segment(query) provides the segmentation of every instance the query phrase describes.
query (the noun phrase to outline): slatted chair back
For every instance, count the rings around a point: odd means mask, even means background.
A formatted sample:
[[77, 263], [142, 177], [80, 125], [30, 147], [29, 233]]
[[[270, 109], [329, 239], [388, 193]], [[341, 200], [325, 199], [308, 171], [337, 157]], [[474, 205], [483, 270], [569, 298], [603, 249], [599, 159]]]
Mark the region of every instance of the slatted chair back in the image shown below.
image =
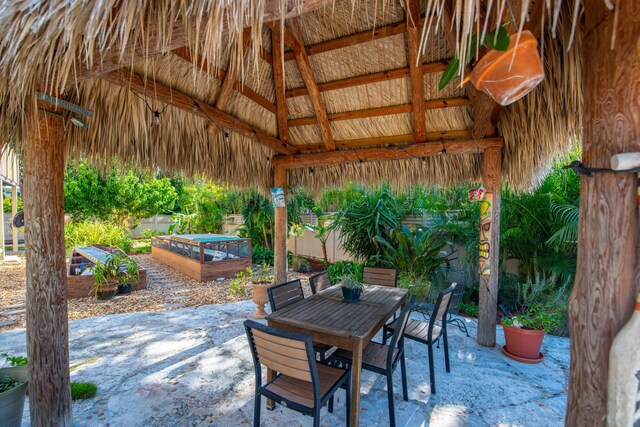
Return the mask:
[[305, 298], [304, 297], [301, 281], [298, 279], [268, 288], [268, 294], [271, 311], [275, 312]]
[[309, 280], [310, 285], [312, 294], [316, 294], [316, 293], [328, 288], [331, 286], [331, 282], [329, 274], [326, 270], [322, 272], [310, 277]]
[[[451, 303], [454, 291], [458, 285], [454, 282], [452, 285], [440, 292], [434, 306], [433, 312], [429, 322], [429, 335], [430, 339], [439, 336], [441, 332], [446, 328], [446, 316]], [[439, 319], [441, 322], [441, 329], [433, 336], [433, 332], [436, 325], [435, 324]]]
[[449, 310], [455, 313], [459, 313], [459, 306], [469, 281], [469, 276], [468, 272], [459, 268], [450, 266], [451, 267], [438, 268], [434, 273], [432, 279], [432, 293], [430, 293], [430, 301], [434, 303], [441, 290], [445, 289], [454, 283], [457, 283], [456, 289], [454, 290]]
[[397, 287], [397, 273], [396, 269], [391, 268], [379, 267], [373, 267], [365, 266], [363, 269], [363, 283], [372, 285], [376, 285], [393, 287]]
[[387, 364], [390, 365], [393, 361], [393, 353], [396, 348], [402, 348], [404, 345], [404, 335], [411, 311], [413, 308], [416, 300], [415, 296], [411, 296], [406, 305], [402, 310], [396, 321], [397, 322], [389, 345], [387, 359]]

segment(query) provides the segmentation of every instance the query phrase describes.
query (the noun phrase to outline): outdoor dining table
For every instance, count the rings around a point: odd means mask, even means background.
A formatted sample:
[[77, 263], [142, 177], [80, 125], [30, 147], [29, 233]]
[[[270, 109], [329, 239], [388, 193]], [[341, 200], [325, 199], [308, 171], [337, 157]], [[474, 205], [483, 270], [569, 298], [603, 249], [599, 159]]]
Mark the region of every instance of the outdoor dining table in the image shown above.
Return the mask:
[[[363, 350], [385, 323], [400, 308], [406, 304], [407, 290], [398, 288], [372, 285], [366, 285], [359, 302], [348, 302], [343, 299], [340, 286], [334, 286], [286, 307], [266, 317], [269, 326], [283, 330], [302, 333], [310, 336], [315, 343], [326, 344], [353, 352], [351, 388], [351, 412], [349, 426], [359, 426], [361, 373]], [[276, 373], [267, 369], [267, 380], [274, 378]], [[272, 406], [274, 402], [267, 402]]]

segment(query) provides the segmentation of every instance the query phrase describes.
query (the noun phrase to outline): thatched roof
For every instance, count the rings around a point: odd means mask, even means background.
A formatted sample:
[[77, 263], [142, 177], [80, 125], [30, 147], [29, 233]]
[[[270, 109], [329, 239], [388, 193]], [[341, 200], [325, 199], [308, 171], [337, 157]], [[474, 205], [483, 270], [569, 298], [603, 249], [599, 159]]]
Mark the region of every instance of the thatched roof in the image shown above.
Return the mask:
[[[196, 105], [215, 105], [222, 87], [221, 74], [241, 58], [237, 89], [232, 91], [223, 110], [258, 131], [278, 137], [276, 101], [271, 35], [273, 31], [264, 23], [278, 14], [273, 5], [294, 3], [311, 9], [324, 2], [237, 0], [190, 2], [127, 0], [115, 2], [49, 1], [18, 0], [0, 5], [0, 24], [3, 29], [0, 45], [0, 124], [7, 141], [20, 141], [29, 116], [35, 109], [35, 90], [54, 94], [65, 88], [64, 99], [94, 111], [87, 129], [67, 125], [65, 133], [69, 155], [73, 152], [103, 160], [115, 157], [138, 165], [205, 175], [238, 186], [260, 185], [263, 189], [272, 185], [272, 159], [276, 151], [238, 132], [208, 131], [209, 120], [200, 114], [157, 101], [152, 81], [191, 98]], [[560, 13], [555, 37], [544, 35], [545, 81], [530, 94], [503, 110], [496, 132], [504, 138], [503, 176], [515, 190], [532, 187], [549, 167], [551, 158], [567, 150], [570, 138], [578, 138], [582, 127], [581, 34], [578, 26], [573, 49], [566, 50], [572, 27], [570, 6], [564, 4]], [[299, 26], [305, 47], [363, 32], [371, 31], [371, 40], [308, 55], [317, 85], [385, 71], [409, 68], [406, 31], [383, 37], [375, 37], [373, 31], [407, 22], [404, 3], [394, 0], [339, 0], [299, 16]], [[410, 76], [405, 76], [331, 90], [321, 90], [320, 97], [330, 121], [330, 130], [338, 149], [358, 150], [358, 140], [377, 138], [413, 134], [412, 112], [406, 108], [395, 114], [344, 119], [336, 114], [383, 107], [411, 105]], [[371, 183], [387, 180], [397, 187], [418, 183], [445, 185], [478, 179], [480, 171], [479, 153], [328, 166], [290, 171], [290, 182], [315, 188], [352, 181]], [[429, 138], [438, 140], [440, 131], [458, 131], [451, 135], [468, 139], [475, 120], [466, 89], [453, 85], [438, 91], [441, 71], [424, 73], [424, 100], [462, 99], [461, 105], [425, 110], [425, 123]], [[313, 123], [316, 113], [308, 94], [286, 98], [289, 152], [323, 152], [323, 137], [318, 123]], [[108, 57], [112, 51], [122, 52], [121, 64], [129, 75], [138, 75], [147, 81], [146, 93], [139, 94], [103, 76], [76, 82], [74, 77], [90, 64], [99, 64], [98, 56]], [[455, 54], [442, 26], [430, 29], [422, 60], [425, 64], [449, 61]], [[305, 86], [299, 67], [285, 52], [284, 81], [287, 91]], [[123, 48], [138, 39], [138, 49], [147, 53], [143, 61], [131, 62], [135, 54]], [[176, 25], [184, 27], [183, 49], [175, 50]], [[392, 138], [377, 143], [405, 146], [413, 142]], [[162, 112], [157, 127], [151, 110]], [[420, 2], [422, 13], [433, 1]], [[251, 38], [250, 46], [245, 46], [247, 36]], [[242, 30], [251, 25], [251, 33]]]

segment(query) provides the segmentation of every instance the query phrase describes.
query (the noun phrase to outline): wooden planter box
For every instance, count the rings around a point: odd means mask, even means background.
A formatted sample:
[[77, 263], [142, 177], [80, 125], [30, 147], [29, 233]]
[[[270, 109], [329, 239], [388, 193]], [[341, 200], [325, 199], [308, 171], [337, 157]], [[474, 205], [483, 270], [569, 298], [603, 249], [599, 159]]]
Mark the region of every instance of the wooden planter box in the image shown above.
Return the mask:
[[220, 278], [232, 278], [239, 272], [251, 267], [251, 244], [249, 240], [225, 235], [203, 234], [205, 235], [180, 235], [160, 236], [152, 238], [152, 256], [156, 259], [169, 266], [198, 281], [208, 281]]
[[[73, 250], [67, 275], [67, 283], [68, 299], [81, 298], [92, 296], [95, 284], [94, 274], [80, 275], [80, 272], [95, 265], [95, 261], [97, 257], [105, 256], [120, 250], [116, 248], [112, 248], [100, 245], [94, 245], [90, 247], [76, 248]], [[138, 282], [132, 284], [132, 291], [136, 291], [147, 287], [147, 270], [140, 266], [139, 271], [140, 278]]]

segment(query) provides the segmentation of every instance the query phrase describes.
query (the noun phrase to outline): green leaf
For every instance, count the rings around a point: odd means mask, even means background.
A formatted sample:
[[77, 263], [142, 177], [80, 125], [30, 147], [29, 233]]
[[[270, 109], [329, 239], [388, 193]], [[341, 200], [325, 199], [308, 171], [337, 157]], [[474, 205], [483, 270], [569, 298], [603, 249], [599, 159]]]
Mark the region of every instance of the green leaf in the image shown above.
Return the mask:
[[450, 61], [442, 76], [438, 86], [440, 90], [444, 89], [458, 73], [460, 65], [459, 58], [456, 57]]
[[495, 30], [487, 33], [484, 42], [489, 48], [500, 51], [506, 51], [508, 48], [510, 43], [510, 39], [509, 35], [505, 26], [502, 26], [497, 29], [497, 39]]

